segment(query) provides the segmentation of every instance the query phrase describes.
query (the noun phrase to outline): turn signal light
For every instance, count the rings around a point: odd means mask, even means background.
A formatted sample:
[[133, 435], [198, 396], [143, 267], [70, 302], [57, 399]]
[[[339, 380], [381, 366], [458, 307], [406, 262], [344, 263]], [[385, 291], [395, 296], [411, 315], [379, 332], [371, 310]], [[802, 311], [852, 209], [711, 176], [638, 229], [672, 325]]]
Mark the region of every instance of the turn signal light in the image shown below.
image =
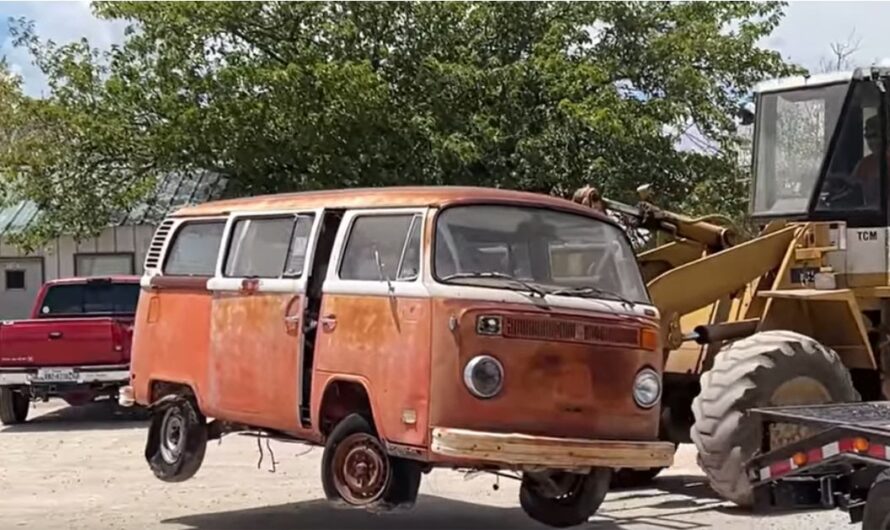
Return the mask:
[[654, 351], [658, 349], [659, 337], [658, 333], [656, 330], [649, 328], [643, 328], [640, 333], [640, 345], [642, 349]]
[[793, 460], [794, 464], [798, 467], [802, 467], [806, 465], [808, 461], [807, 453], [799, 452], [793, 455]]

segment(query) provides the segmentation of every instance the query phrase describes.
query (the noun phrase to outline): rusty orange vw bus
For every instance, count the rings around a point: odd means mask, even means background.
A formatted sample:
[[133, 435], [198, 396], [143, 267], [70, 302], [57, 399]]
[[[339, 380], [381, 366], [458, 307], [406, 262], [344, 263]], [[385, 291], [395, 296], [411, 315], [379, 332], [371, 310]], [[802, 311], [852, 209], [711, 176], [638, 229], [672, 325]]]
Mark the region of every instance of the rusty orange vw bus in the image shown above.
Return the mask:
[[190, 478], [201, 466], [207, 441], [240, 430], [324, 445], [321, 480], [327, 498], [348, 505], [375, 508], [414, 504], [422, 474], [434, 467], [505, 472], [521, 480], [520, 504], [532, 518], [554, 526], [578, 525], [594, 513], [607, 492], [612, 468], [663, 468], [672, 464], [674, 445], [658, 441], [662, 367], [656, 309], [651, 305], [628, 239], [618, 225], [592, 210], [565, 200], [536, 194], [480, 188], [427, 187], [308, 192], [212, 202], [180, 210], [160, 224], [147, 255], [133, 341], [131, 384], [122, 395], [122, 405], [137, 403], [153, 410], [145, 454], [154, 475], [168, 482]]

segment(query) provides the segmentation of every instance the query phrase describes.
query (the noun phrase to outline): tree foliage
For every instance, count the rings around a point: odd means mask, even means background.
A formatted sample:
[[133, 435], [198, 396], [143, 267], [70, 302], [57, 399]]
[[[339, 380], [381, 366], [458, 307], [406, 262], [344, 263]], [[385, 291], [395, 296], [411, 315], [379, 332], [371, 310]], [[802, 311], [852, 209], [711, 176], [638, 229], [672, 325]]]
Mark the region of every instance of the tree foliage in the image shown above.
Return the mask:
[[[291, 2], [171, 3], [97, 2], [93, 10], [102, 18], [127, 20], [131, 25], [123, 44], [103, 52], [82, 41], [63, 46], [43, 41], [26, 20], [13, 24], [17, 45], [28, 47], [49, 80], [51, 92], [46, 100], [28, 101], [18, 119], [35, 124], [38, 131], [0, 156], [9, 193], [37, 201], [46, 212], [29, 241], [38, 241], [63, 231], [86, 235], [97, 232], [116, 210], [142, 197], [164, 171], [195, 167], [228, 175], [235, 194], [253, 194], [322, 188], [423, 184], [462, 184], [505, 187], [568, 195], [582, 184], [596, 185], [612, 197], [629, 200], [637, 184], [653, 183], [663, 204], [691, 210], [736, 213], [746, 199], [736, 160], [733, 114], [739, 101], [758, 80], [792, 72], [777, 53], [756, 46], [779, 23], [782, 2], [406, 3]], [[677, 149], [677, 142], [690, 127], [700, 132], [712, 147], [704, 152]]]

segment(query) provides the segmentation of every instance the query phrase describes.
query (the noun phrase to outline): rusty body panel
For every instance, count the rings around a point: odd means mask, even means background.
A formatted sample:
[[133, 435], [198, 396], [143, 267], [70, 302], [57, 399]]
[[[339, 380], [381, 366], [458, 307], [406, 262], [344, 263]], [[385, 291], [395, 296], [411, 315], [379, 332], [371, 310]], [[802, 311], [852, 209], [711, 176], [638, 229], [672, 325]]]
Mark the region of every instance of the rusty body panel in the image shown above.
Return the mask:
[[211, 319], [211, 294], [206, 289], [207, 278], [192, 278], [188, 279], [154, 278], [151, 287], [141, 292], [136, 314], [133, 339], [134, 353], [131, 363], [131, 381], [136, 401], [149, 404], [156, 398], [152, 394], [152, 384], [161, 381], [181, 384], [191, 387], [196, 396], [200, 407], [208, 414], [215, 412], [205, 400], [208, 366], [209, 334], [200, 331], [210, 329]]
[[217, 216], [244, 211], [269, 211], [306, 210], [318, 208], [343, 209], [388, 208], [431, 206], [445, 206], [463, 203], [516, 204], [556, 209], [602, 220], [614, 224], [613, 220], [598, 212], [566, 200], [536, 193], [480, 187], [398, 187], [316, 191], [262, 196], [211, 202], [184, 208], [174, 213], [175, 217]]
[[300, 433], [298, 411], [299, 372], [298, 351], [301, 334], [298, 326], [287, 326], [284, 318], [295, 306], [299, 307], [301, 296], [293, 294], [263, 293], [244, 295], [237, 293], [220, 293], [214, 295], [210, 332], [208, 378], [205, 401], [210, 408], [228, 419], [250, 425], [257, 424], [290, 433]]
[[[432, 426], [579, 438], [653, 440], [658, 436], [659, 408], [641, 409], [634, 403], [631, 392], [634, 377], [639, 370], [648, 366], [660, 371], [663, 357], [657, 349], [646, 351], [633, 344], [590, 342], [571, 338], [559, 337], [559, 325], [581, 324], [631, 331], [632, 341], [641, 328], [655, 329], [655, 323], [612, 315], [564, 310], [553, 311], [521, 305], [511, 306], [473, 301], [436, 299], [434, 303], [433, 326], [433, 357], [430, 419]], [[462, 379], [463, 367], [471, 357], [482, 353], [493, 355], [504, 365], [504, 388], [496, 398], [480, 401], [467, 392]], [[478, 315], [504, 315], [506, 329], [514, 337], [485, 337], [476, 334], [475, 320]], [[456, 329], [451, 331], [449, 323], [453, 316], [457, 321]], [[510, 330], [511, 320], [524, 329]], [[557, 325], [555, 335], [548, 327], [548, 323]]]
[[[316, 372], [320, 383], [313, 386], [313, 410], [318, 414], [323, 393], [329, 382], [341, 376], [363, 382], [370, 398], [376, 426], [381, 437], [391, 442], [424, 447], [428, 442], [428, 413], [430, 374], [430, 299], [350, 295], [326, 295], [323, 301], [322, 313], [327, 318], [333, 317], [335, 321], [322, 329], [317, 340]], [[415, 419], [409, 422], [403, 421], [403, 414]], [[316, 417], [312, 423], [320, 424]]]

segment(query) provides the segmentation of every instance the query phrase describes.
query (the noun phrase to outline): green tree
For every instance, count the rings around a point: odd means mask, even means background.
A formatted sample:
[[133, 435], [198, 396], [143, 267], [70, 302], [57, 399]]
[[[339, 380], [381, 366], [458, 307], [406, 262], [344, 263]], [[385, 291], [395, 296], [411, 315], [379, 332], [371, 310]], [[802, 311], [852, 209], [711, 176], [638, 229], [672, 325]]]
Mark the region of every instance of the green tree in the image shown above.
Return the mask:
[[[124, 44], [102, 53], [85, 41], [60, 47], [41, 40], [27, 20], [12, 25], [17, 44], [28, 47], [50, 82], [51, 96], [32, 104], [23, 119], [37, 121], [46, 134], [21, 143], [0, 159], [17, 195], [37, 201], [47, 211], [27, 241], [39, 241], [63, 230], [86, 236], [97, 231], [115, 210], [139, 198], [163, 171], [194, 167], [219, 171], [229, 177], [232, 193], [251, 194], [322, 188], [419, 184], [462, 184], [504, 187], [570, 195], [576, 187], [592, 183], [613, 197], [628, 200], [636, 184], [652, 183], [667, 206], [736, 214], [746, 198], [736, 161], [733, 115], [738, 102], [758, 80], [791, 72], [778, 54], [756, 46], [781, 20], [782, 2], [440, 3], [315, 3], [311, 2], [195, 3], [97, 2], [93, 6], [99, 17], [128, 20], [131, 25]], [[705, 152], [678, 151], [676, 141], [693, 124], [716, 148]]]

